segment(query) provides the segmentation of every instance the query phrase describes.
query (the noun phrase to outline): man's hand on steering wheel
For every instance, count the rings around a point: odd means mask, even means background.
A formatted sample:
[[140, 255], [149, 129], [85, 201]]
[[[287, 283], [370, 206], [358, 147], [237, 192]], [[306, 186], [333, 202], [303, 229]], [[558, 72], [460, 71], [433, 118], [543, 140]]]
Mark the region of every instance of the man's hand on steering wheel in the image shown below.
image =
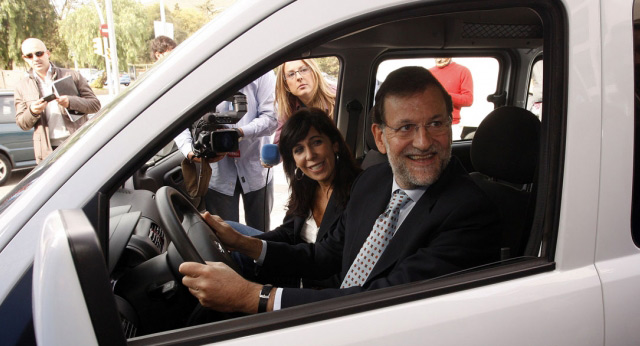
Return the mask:
[[[249, 314], [257, 313], [258, 307], [258, 298], [263, 285], [247, 281], [225, 264], [220, 262], [209, 262], [205, 265], [193, 262], [186, 262], [180, 265], [179, 270], [184, 276], [182, 280], [183, 285], [189, 288], [190, 293], [197, 298], [202, 306], [221, 312], [241, 312]], [[273, 298], [271, 298], [266, 311], [271, 311], [273, 307]]]
[[205, 212], [201, 214], [207, 224], [212, 228], [219, 239], [227, 249], [240, 252], [256, 260], [259, 258], [262, 250], [262, 241], [258, 239], [240, 234], [225, 222], [218, 215], [213, 215], [208, 212]]

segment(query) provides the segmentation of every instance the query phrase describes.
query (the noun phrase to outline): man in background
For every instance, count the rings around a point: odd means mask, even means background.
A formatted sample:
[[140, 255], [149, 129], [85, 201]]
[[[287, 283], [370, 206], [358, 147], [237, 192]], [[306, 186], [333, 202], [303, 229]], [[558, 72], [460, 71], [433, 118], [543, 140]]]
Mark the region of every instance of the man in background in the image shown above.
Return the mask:
[[[33, 136], [36, 162], [39, 163], [45, 158], [88, 120], [87, 114], [99, 111], [101, 107], [100, 102], [84, 77], [76, 71], [57, 67], [49, 61], [50, 53], [43, 42], [36, 38], [28, 38], [22, 44], [22, 54], [23, 58], [30, 68], [26, 76], [19, 81], [15, 89], [14, 98], [16, 113], [16, 123], [24, 131], [35, 128]], [[54, 82], [68, 76], [72, 79], [78, 95], [63, 95], [46, 97], [55, 93], [53, 88]]]
[[472, 105], [473, 101], [473, 83], [472, 76], [468, 68], [452, 61], [452, 58], [435, 58], [436, 66], [428, 70], [439, 80], [451, 97], [453, 102], [453, 114], [452, 127], [453, 139], [460, 139], [460, 135], [462, 131], [462, 127], [460, 123], [461, 117], [460, 112], [462, 107], [468, 107]]
[[151, 58], [156, 61], [160, 60], [170, 52], [177, 46], [176, 42], [172, 39], [166, 36], [160, 36], [156, 37], [151, 43], [150, 46], [151, 54]]

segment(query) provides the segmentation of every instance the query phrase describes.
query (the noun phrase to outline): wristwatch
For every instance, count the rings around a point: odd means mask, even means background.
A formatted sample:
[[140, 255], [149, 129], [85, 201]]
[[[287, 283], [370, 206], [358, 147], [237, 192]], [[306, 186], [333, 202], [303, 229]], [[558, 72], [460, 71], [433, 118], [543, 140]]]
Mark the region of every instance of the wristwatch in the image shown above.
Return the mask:
[[273, 286], [268, 284], [264, 285], [259, 295], [258, 312], [258, 313], [262, 313], [267, 311], [267, 307], [269, 299]]

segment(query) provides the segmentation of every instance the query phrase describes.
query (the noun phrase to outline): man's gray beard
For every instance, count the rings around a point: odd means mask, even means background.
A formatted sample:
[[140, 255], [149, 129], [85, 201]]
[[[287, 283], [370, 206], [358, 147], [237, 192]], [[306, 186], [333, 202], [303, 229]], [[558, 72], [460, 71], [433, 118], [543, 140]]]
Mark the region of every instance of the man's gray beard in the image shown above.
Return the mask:
[[436, 182], [450, 161], [451, 157], [451, 146], [445, 158], [441, 158], [438, 154], [438, 160], [439, 158], [441, 163], [440, 170], [434, 175], [428, 175], [424, 181], [422, 181], [412, 175], [407, 167], [405, 167], [404, 163], [396, 157], [390, 154], [388, 142], [385, 140], [384, 142], [387, 152], [389, 163], [396, 181], [406, 185], [405, 189], [413, 189], [421, 187], [427, 187]]

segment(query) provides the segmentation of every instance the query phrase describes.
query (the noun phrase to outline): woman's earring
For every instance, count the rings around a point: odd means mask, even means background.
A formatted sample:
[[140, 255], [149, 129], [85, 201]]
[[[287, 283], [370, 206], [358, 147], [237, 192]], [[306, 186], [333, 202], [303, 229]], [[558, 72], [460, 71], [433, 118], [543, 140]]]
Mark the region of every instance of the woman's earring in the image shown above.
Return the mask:
[[[295, 171], [294, 172], [294, 176], [298, 181], [303, 179], [304, 175], [304, 171], [303, 173], [299, 168], [300, 167], [296, 167]], [[298, 174], [299, 173], [301, 174]]]
[[336, 152], [335, 155], [335, 161], [338, 162], [339, 161], [339, 157], [340, 157], [338, 152]]

